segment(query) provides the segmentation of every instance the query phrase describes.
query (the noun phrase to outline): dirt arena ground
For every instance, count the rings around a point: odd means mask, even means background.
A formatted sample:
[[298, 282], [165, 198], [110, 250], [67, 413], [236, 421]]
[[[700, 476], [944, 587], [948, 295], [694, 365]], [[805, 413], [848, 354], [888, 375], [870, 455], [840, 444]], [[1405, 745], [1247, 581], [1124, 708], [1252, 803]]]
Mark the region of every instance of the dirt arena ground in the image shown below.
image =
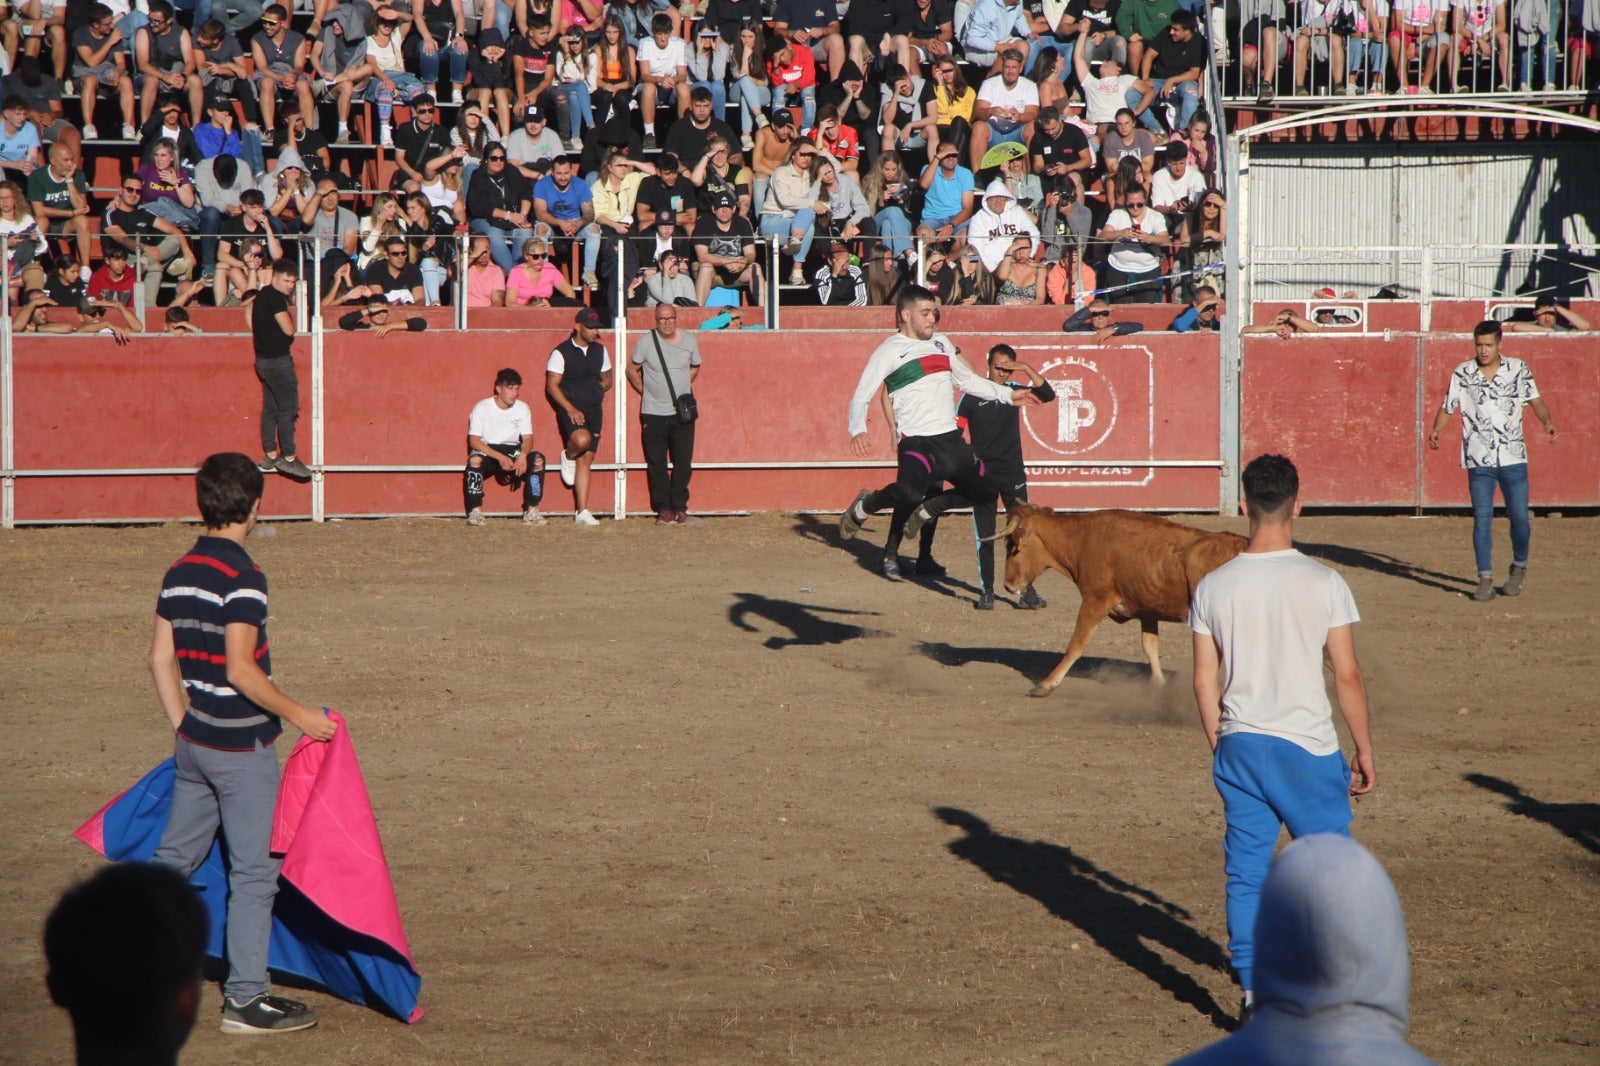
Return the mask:
[[[635, 519], [594, 529], [408, 520], [283, 526], [249, 545], [271, 579], [273, 660], [286, 691], [345, 712], [373, 795], [423, 987], [424, 1021], [412, 1027], [314, 993], [319, 1029], [266, 1042], [219, 1035], [212, 985], [185, 1062], [1160, 1063], [1221, 1037], [1238, 1000], [1226, 972], [1220, 809], [1188, 688], [1188, 631], [1164, 626], [1165, 692], [1144, 683], [1136, 627], [1103, 627], [1086, 660], [1048, 701], [1025, 695], [1063, 648], [1078, 597], [1058, 574], [1039, 582], [1049, 610], [974, 613], [970, 535], [958, 519], [939, 534], [946, 582], [884, 581], [870, 570], [885, 520], [844, 548], [830, 519], [769, 515], [666, 530]], [[1315, 517], [1300, 525], [1302, 543], [1346, 574], [1365, 617], [1357, 638], [1373, 697], [1380, 785], [1358, 808], [1354, 832], [1386, 863], [1403, 899], [1411, 937], [1413, 1043], [1440, 1062], [1571, 1064], [1600, 1062], [1600, 730], [1595, 717], [1600, 588], [1595, 517], [1538, 518], [1527, 594], [1478, 606], [1463, 597], [1471, 561], [1467, 518]], [[142, 659], [161, 571], [192, 542], [193, 527], [21, 530], [0, 535], [0, 799], [4, 812], [0, 857], [0, 1060], [68, 1061], [71, 1034], [43, 989], [39, 930], [57, 893], [101, 862], [69, 835], [83, 819], [171, 751]]]

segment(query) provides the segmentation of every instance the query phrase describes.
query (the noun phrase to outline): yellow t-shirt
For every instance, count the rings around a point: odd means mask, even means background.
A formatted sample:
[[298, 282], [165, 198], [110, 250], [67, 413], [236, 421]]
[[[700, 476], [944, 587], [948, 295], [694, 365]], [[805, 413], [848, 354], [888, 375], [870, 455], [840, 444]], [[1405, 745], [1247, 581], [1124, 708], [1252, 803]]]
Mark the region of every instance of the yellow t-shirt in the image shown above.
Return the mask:
[[941, 85], [934, 89], [934, 96], [939, 124], [946, 125], [956, 118], [961, 118], [971, 123], [976, 100], [976, 92], [969, 86], [961, 97], [952, 99], [948, 90]]

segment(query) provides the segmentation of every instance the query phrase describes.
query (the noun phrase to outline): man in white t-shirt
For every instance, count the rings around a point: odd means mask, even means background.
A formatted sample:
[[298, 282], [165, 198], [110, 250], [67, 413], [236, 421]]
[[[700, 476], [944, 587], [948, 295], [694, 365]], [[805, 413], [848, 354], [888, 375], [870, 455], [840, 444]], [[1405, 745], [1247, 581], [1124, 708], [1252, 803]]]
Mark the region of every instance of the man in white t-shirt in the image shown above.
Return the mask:
[[548, 521], [538, 512], [542, 495], [545, 464], [544, 455], [532, 450], [533, 438], [531, 410], [519, 397], [523, 379], [517, 369], [505, 368], [497, 374], [493, 396], [476, 403], [470, 415], [468, 433], [469, 456], [464, 473], [464, 493], [468, 525], [483, 526], [484, 481], [486, 476], [514, 486], [519, 481], [522, 486], [525, 524], [540, 526]]
[[1136, 90], [1142, 94], [1153, 95], [1152, 87], [1124, 69], [1118, 59], [1110, 58], [1101, 61], [1098, 77], [1093, 74], [1086, 57], [1086, 47], [1081, 45], [1074, 50], [1074, 65], [1082, 89], [1085, 106], [1084, 119], [1097, 126], [1097, 137], [1103, 138], [1115, 121], [1117, 112], [1126, 107], [1126, 97], [1129, 91]]
[[686, 41], [674, 35], [671, 19], [667, 15], [659, 13], [652, 18], [650, 38], [639, 45], [637, 53], [640, 111], [644, 126], [645, 151], [656, 149], [655, 122], [658, 96], [664, 95], [676, 98], [678, 118], [683, 117], [690, 105], [689, 55]]
[[1151, 207], [1167, 217], [1170, 232], [1177, 233], [1184, 214], [1205, 195], [1207, 188], [1205, 178], [1198, 168], [1190, 165], [1188, 148], [1182, 140], [1172, 140], [1163, 150], [1164, 165], [1155, 171], [1152, 177], [1149, 190]]
[[981, 169], [981, 160], [990, 146], [1010, 141], [1026, 146], [1032, 139], [1034, 122], [1040, 109], [1037, 84], [1022, 76], [1023, 58], [1020, 52], [1013, 50], [1003, 53], [1000, 64], [1000, 74], [986, 79], [977, 92], [973, 113], [970, 155], [973, 173]]
[[[1194, 634], [1194, 691], [1202, 726], [1213, 753], [1213, 779], [1224, 804], [1226, 899], [1231, 964], [1243, 990], [1245, 1018], [1253, 1007], [1254, 928], [1258, 901], [1281, 829], [1286, 826], [1293, 838], [1318, 833], [1349, 835], [1350, 795], [1368, 793], [1377, 783], [1364, 684], [1354, 645], [1353, 626], [1360, 618], [1349, 588], [1338, 573], [1294, 549], [1293, 524], [1300, 511], [1298, 473], [1284, 456], [1264, 455], [1252, 460], [1241, 474], [1251, 538], [1244, 552], [1203, 578], [1195, 588], [1188, 622]], [[1324, 652], [1332, 666], [1338, 705], [1355, 747], [1354, 775], [1341, 754], [1322, 673]], [[1218, 667], [1224, 667], [1225, 682], [1219, 686]]]

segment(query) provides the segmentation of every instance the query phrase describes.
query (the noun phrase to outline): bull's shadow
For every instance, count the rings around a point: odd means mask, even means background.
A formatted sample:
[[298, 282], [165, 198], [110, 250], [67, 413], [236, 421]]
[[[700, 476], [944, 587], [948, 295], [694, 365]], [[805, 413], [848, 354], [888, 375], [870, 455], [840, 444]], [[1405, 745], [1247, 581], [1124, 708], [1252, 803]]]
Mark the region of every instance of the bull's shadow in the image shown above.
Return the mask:
[[997, 882], [1036, 899], [1054, 915], [1078, 927], [1103, 950], [1145, 976], [1177, 1000], [1192, 1007], [1221, 1030], [1233, 1029], [1234, 1020], [1195, 977], [1167, 960], [1149, 944], [1153, 943], [1188, 960], [1196, 968], [1229, 973], [1227, 958], [1221, 946], [1194, 928], [1189, 912], [1152, 891], [1119, 878], [1065, 846], [996, 834], [982, 818], [958, 808], [936, 807], [934, 815], [967, 835], [946, 845], [952, 854], [973, 864]]
[[1478, 773], [1469, 773], [1462, 776], [1471, 784], [1506, 797], [1505, 809], [1511, 813], [1546, 823], [1593, 854], [1600, 855], [1600, 804], [1592, 803], [1551, 804], [1536, 800], [1513, 783], [1497, 777]]
[[858, 638], [884, 636], [881, 631], [824, 617], [830, 615], [876, 617], [877, 613], [821, 606], [767, 597], [756, 593], [734, 593], [735, 601], [728, 609], [728, 622], [745, 632], [760, 632], [761, 628], [751, 622], [751, 616], [764, 619], [791, 632], [791, 637], [770, 636], [764, 643], [765, 647], [776, 650], [795, 645], [816, 646], [839, 644]]
[[1468, 592], [1476, 586], [1474, 581], [1460, 575], [1443, 573], [1405, 562], [1393, 556], [1343, 545], [1297, 542], [1296, 547], [1305, 555], [1345, 567], [1364, 570], [1412, 581], [1424, 586], [1452, 593]]
[[[1032, 684], [1049, 674], [1062, 659], [1064, 650], [1032, 650], [1009, 647], [961, 647], [942, 642], [923, 641], [916, 646], [921, 654], [943, 665], [960, 667], [973, 663], [995, 664], [1012, 669]], [[1067, 673], [1067, 678], [1081, 678], [1121, 683], [1150, 683], [1149, 663], [1084, 656], [1074, 663]]]
[[[878, 580], [890, 580], [881, 576], [880, 565], [883, 553], [882, 542], [888, 531], [889, 514], [877, 516], [880, 521], [864, 529], [858, 537], [847, 541], [839, 535], [837, 517], [828, 515], [806, 514], [796, 515], [793, 528], [796, 534], [809, 541], [850, 552], [857, 565]], [[953, 577], [913, 576], [910, 566], [902, 566], [905, 576], [899, 581], [914, 587], [922, 587], [950, 598], [977, 597], [980, 591], [977, 586]], [[915, 546], [902, 544], [902, 563], [908, 562], [905, 552], [906, 547], [911, 547], [914, 556]]]

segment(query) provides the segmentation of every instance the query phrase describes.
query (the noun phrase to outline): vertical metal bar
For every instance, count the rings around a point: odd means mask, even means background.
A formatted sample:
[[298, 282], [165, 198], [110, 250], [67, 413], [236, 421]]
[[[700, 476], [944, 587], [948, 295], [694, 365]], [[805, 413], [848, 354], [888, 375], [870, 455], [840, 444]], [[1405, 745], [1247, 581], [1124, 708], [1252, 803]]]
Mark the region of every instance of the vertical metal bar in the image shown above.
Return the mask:
[[470, 233], [456, 234], [453, 238], [457, 244], [457, 277], [454, 289], [455, 306], [454, 311], [455, 329], [464, 332], [468, 329], [468, 312], [466, 291], [467, 287], [467, 270], [470, 265], [468, 257], [471, 237]]
[[1434, 290], [1433, 269], [1433, 249], [1431, 244], [1424, 244], [1421, 250], [1421, 287], [1420, 330], [1425, 333], [1431, 330], [1431, 316]]
[[[311, 497], [312, 521], [325, 522], [325, 474], [322, 469], [326, 464], [324, 449], [325, 412], [324, 407], [324, 350], [325, 340], [320, 301], [322, 291], [322, 240], [318, 236], [313, 243], [312, 283], [315, 295], [315, 313], [310, 314], [312, 395], [311, 400], [312, 447], [311, 462], [313, 473]], [[311, 299], [302, 300], [301, 313], [305, 313]]]
[[1415, 445], [1415, 515], [1420, 517], [1423, 511], [1425, 493], [1423, 485], [1425, 456], [1424, 443], [1427, 410], [1425, 372], [1425, 338], [1418, 336], [1416, 340], [1416, 392]]
[[614, 521], [625, 521], [627, 510], [627, 429], [626, 423], [627, 401], [626, 369], [627, 351], [627, 310], [625, 298], [625, 237], [617, 242], [617, 273], [618, 285], [616, 311], [613, 326], [614, 355], [612, 360], [614, 379], [613, 435], [616, 461], [614, 475]]
[[781, 300], [780, 277], [781, 262], [778, 242], [778, 238], [775, 234], [768, 240], [769, 262], [769, 295], [767, 317], [767, 328], [774, 331], [780, 328], [780, 304]]
[[914, 271], [917, 285], [926, 287], [926, 269], [925, 264], [926, 238], [918, 235], [913, 237], [915, 253]]
[[1226, 298], [1220, 349], [1219, 384], [1219, 458], [1221, 462], [1219, 482], [1218, 514], [1237, 515], [1240, 491], [1239, 486], [1242, 349], [1241, 331], [1251, 307], [1250, 290], [1252, 283], [1248, 257], [1240, 254], [1249, 236], [1249, 133], [1245, 131], [1226, 138], [1234, 145], [1224, 159], [1228, 187], [1235, 196], [1229, 203], [1224, 253]]
[[[11, 472], [14, 467], [14, 446], [13, 345], [12, 310], [9, 294], [9, 285], [0, 285], [0, 310], [3, 314], [3, 320], [0, 324], [0, 472], [0, 528], [11, 529], [15, 524], [14, 478]], [[10, 256], [9, 237], [0, 234], [0, 260], [9, 274]]]

